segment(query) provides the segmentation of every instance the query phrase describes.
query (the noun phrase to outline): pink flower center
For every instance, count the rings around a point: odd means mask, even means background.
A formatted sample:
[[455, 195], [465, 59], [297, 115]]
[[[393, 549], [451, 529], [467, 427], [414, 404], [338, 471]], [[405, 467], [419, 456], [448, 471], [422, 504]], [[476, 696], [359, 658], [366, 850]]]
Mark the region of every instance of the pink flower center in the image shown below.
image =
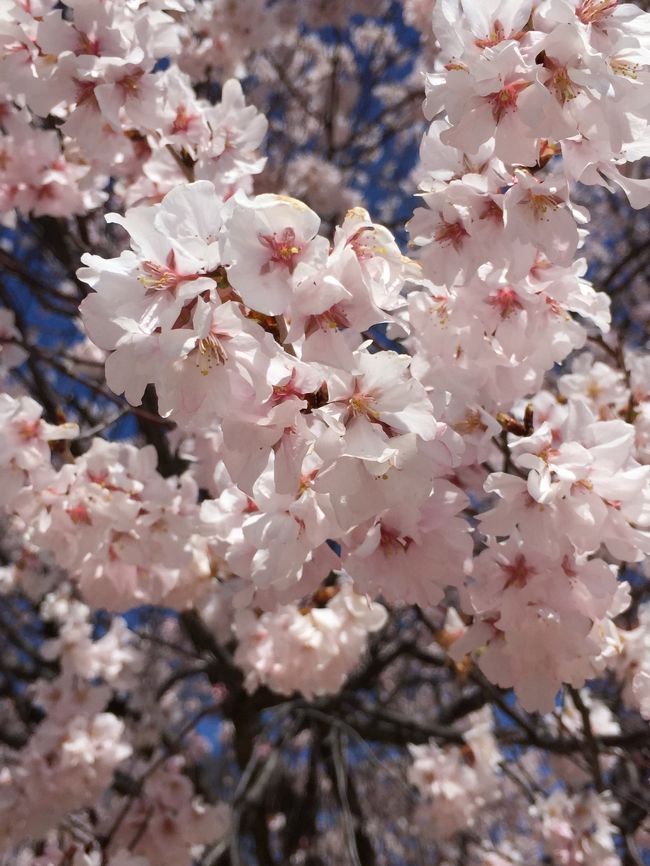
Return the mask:
[[505, 287], [500, 289], [494, 294], [487, 299], [487, 303], [499, 311], [500, 316], [502, 320], [506, 319], [514, 312], [523, 308], [518, 296], [512, 287]]
[[545, 272], [552, 268], [552, 265], [550, 261], [539, 252], [536, 259], [529, 272], [530, 278], [540, 281], [547, 279]]
[[281, 232], [270, 235], [258, 234], [259, 242], [270, 251], [270, 256], [267, 262], [261, 270], [262, 274], [269, 272], [271, 264], [278, 265], [287, 269], [291, 275], [294, 272], [298, 258], [303, 250], [303, 246], [297, 242], [294, 228], [288, 227]]
[[171, 249], [163, 266], [148, 260], [143, 262], [142, 267], [144, 274], [138, 277], [139, 282], [148, 290], [157, 291], [170, 291], [173, 295], [182, 283], [193, 281], [199, 278], [199, 274], [183, 275], [179, 274], [176, 269], [175, 256], [175, 251]]
[[492, 108], [492, 112], [494, 120], [498, 124], [506, 114], [516, 110], [519, 94], [530, 85], [530, 81], [515, 81], [507, 85], [499, 91], [488, 96], [487, 98]]
[[484, 207], [480, 215], [480, 219], [493, 221], [501, 225], [503, 222], [503, 209], [491, 198]]
[[563, 105], [577, 96], [577, 90], [569, 75], [566, 65], [560, 65], [548, 58], [544, 62], [545, 67], [551, 71], [551, 76], [546, 83], [547, 88], [553, 92], [557, 100]]
[[92, 522], [88, 510], [84, 504], [80, 503], [70, 508], [66, 509], [66, 512], [75, 525], [82, 524], [91, 525]]
[[372, 395], [363, 393], [356, 390], [349, 399], [348, 404], [350, 410], [351, 416], [360, 417], [365, 417], [372, 422], [379, 422], [379, 414], [376, 410], [372, 408], [373, 399]]
[[96, 100], [95, 93], [95, 89], [98, 83], [97, 81], [84, 81], [76, 79], [74, 80], [77, 106], [85, 105], [89, 105], [99, 110]]
[[563, 203], [560, 197], [552, 194], [544, 193], [535, 193], [530, 190], [529, 197], [529, 203], [536, 219], [540, 219], [544, 218], [549, 209], [555, 210]]
[[28, 441], [39, 437], [41, 422], [40, 418], [32, 421], [24, 421], [19, 424], [18, 429], [18, 433], [21, 439]]
[[318, 330], [344, 329], [351, 327], [350, 321], [341, 305], [337, 303], [327, 310], [321, 313], [308, 317], [305, 328], [305, 334], [308, 336]]
[[197, 115], [188, 113], [185, 105], [180, 105], [177, 110], [176, 115], [171, 128], [171, 133], [176, 134], [182, 132], [188, 133], [191, 124], [197, 119]]
[[87, 55], [100, 56], [100, 44], [98, 39], [80, 31], [77, 31], [77, 47], [75, 53], [77, 56], [82, 55]]
[[342, 420], [346, 426], [351, 423], [354, 418], [364, 418], [372, 424], [379, 426], [388, 438], [392, 438], [397, 435], [397, 431], [384, 421], [381, 418], [380, 412], [374, 407], [377, 397], [380, 396], [377, 392], [365, 392], [361, 390], [359, 380], [356, 380], [353, 393], [347, 400], [347, 412]]
[[401, 536], [394, 530], [387, 527], [381, 523], [380, 534], [380, 540], [379, 545], [382, 552], [385, 556], [393, 556], [397, 554], [406, 552], [413, 542], [413, 539], [407, 536]]
[[144, 74], [144, 70], [137, 70], [124, 76], [116, 82], [117, 84], [123, 92], [125, 96], [136, 96], [140, 89], [141, 79]]
[[296, 382], [297, 378], [297, 373], [294, 367], [288, 380], [285, 384], [273, 386], [273, 392], [271, 396], [271, 405], [276, 406], [293, 397], [297, 397], [304, 400], [305, 395], [297, 386]]
[[459, 250], [468, 234], [461, 222], [449, 223], [442, 221], [435, 230], [434, 239], [443, 246], [447, 246], [451, 245], [455, 250]]
[[468, 410], [463, 419], [453, 425], [453, 429], [462, 435], [469, 435], [478, 432], [484, 432], [488, 429], [483, 420], [478, 410]]
[[491, 31], [486, 39], [475, 39], [475, 45], [479, 48], [484, 49], [482, 48], [492, 47], [500, 43], [506, 38], [504, 28], [500, 21], [495, 20]]
[[523, 554], [518, 554], [512, 563], [500, 564], [500, 567], [506, 576], [505, 589], [513, 585], [521, 588], [525, 586], [529, 577], [537, 573], [535, 569], [527, 563]]
[[361, 261], [367, 260], [373, 258], [376, 254], [386, 252], [381, 246], [373, 245], [372, 240], [375, 233], [371, 228], [363, 227], [348, 239], [347, 245], [351, 246], [357, 257]]

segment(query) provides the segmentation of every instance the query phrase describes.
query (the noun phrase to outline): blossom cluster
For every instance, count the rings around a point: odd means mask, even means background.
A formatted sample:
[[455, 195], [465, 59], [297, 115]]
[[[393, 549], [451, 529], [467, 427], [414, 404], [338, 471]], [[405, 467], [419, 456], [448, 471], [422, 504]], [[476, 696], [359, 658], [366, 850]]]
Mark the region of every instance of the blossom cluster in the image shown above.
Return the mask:
[[[650, 541], [650, 366], [646, 356], [613, 334], [609, 297], [587, 280], [588, 211], [573, 200], [577, 183], [622, 191], [634, 209], [650, 205], [650, 184], [632, 164], [650, 155], [650, 14], [614, 0], [430, 0], [406, 3], [410, 22], [432, 18], [436, 44], [425, 80], [427, 124], [417, 173], [421, 203], [408, 224], [410, 253], [339, 185], [340, 170], [305, 152], [284, 180], [323, 206], [320, 215], [302, 200], [269, 190], [261, 147], [268, 124], [235, 77], [203, 89], [213, 70], [244, 78], [251, 55], [286, 32], [378, 8], [373, 0], [310, 6], [300, 13], [288, 2], [205, 0], [9, 0], [0, 6], [0, 76], [9, 91], [0, 104], [0, 215], [5, 228], [23, 218], [81, 218], [108, 202], [107, 229], [79, 232], [86, 249], [76, 276], [85, 341], [70, 354], [106, 373], [96, 392], [156, 428], [156, 445], [105, 438], [23, 393], [28, 324], [0, 311], [0, 507], [19, 552], [0, 571], [0, 599], [19, 591], [44, 624], [27, 668], [25, 742], [1, 747], [0, 836], [11, 846], [39, 838], [16, 855], [19, 866], [190, 866], [214, 844], [235, 845], [245, 805], [259, 806], [276, 766], [239, 729], [234, 753], [246, 785], [234, 792], [235, 812], [198, 794], [174, 705], [186, 678], [197, 725], [209, 709], [258, 697], [262, 707], [326, 700], [351, 683], [396, 610], [414, 606], [389, 652], [372, 654], [369, 669], [403, 653], [456, 677], [467, 725], [419, 729], [379, 708], [380, 723], [422, 735], [411, 748], [407, 779], [420, 796], [414, 823], [439, 852], [465, 832], [470, 863], [513, 863], [505, 838], [531, 826], [529, 859], [616, 866], [617, 803], [600, 789], [616, 758], [598, 744], [628, 734], [602, 700], [581, 688], [594, 676], [610, 676], [626, 712], [650, 719], [650, 605], [634, 606], [634, 583], [648, 576]], [[135, 691], [146, 660], [133, 626], [145, 605], [173, 612], [172, 639], [160, 645], [187, 654], [175, 627], [201, 651], [197, 669], [169, 666], [151, 707]], [[519, 723], [536, 749], [544, 742], [533, 713], [558, 737], [557, 754], [532, 769], [541, 782], [528, 787], [530, 752], [509, 775], [497, 719], [475, 696], [483, 685], [515, 727]], [[356, 796], [337, 752], [347, 719], [312, 762], [326, 766], [344, 810]], [[92, 841], [67, 849], [57, 829], [80, 813]], [[582, 734], [591, 752], [578, 761], [565, 757]], [[410, 637], [426, 627], [436, 645], [425, 652]], [[353, 87], [340, 95], [339, 114], [359, 94]], [[175, 734], [163, 733], [158, 715], [169, 713]], [[332, 52], [345, 70], [349, 57], [339, 44]], [[477, 834], [496, 845], [475, 853]], [[317, 63], [310, 86], [323, 90]], [[353, 704], [362, 725], [365, 698]], [[321, 711], [308, 735], [329, 718]], [[493, 834], [489, 814], [503, 822]]]
[[237, 612], [233, 627], [238, 641], [235, 661], [246, 674], [246, 687], [253, 692], [261, 683], [277, 693], [290, 695], [297, 691], [307, 697], [337, 692], [342, 686], [349, 672], [356, 667], [365, 648], [368, 635], [382, 628], [388, 615], [382, 605], [370, 602], [354, 593], [350, 583], [344, 581], [339, 587], [321, 590], [313, 607], [297, 609], [294, 604], [282, 606], [257, 618], [253, 612], [245, 609]]
[[[190, 38], [178, 25], [177, 14], [188, 4], [133, 2], [72, 0], [64, 5], [48, 0], [32, 4], [10, 3], [0, 19], [0, 74], [14, 100], [0, 104], [0, 205], [3, 213], [66, 216], [83, 214], [107, 200], [106, 183], [112, 177], [116, 193], [127, 201], [156, 200], [185, 179], [189, 165], [197, 177], [209, 179], [225, 194], [250, 183], [250, 176], [262, 170], [265, 160], [257, 151], [267, 128], [266, 119], [245, 102], [240, 84], [234, 78], [224, 83], [221, 100], [216, 106], [196, 95], [189, 76], [174, 65], [162, 70], [158, 61], [175, 58], [183, 51], [183, 37]], [[57, 129], [43, 129], [38, 120], [45, 117], [56, 118]]]
[[492, 681], [515, 689], [526, 708], [550, 710], [561, 681], [578, 686], [602, 665], [602, 656], [611, 644], [612, 619], [627, 606], [625, 587], [616, 582], [616, 562], [642, 561], [648, 551], [648, 469], [637, 445], [635, 402], [622, 382], [618, 410], [603, 418], [571, 376], [559, 378], [561, 401], [541, 389], [545, 372], [585, 345], [590, 326], [607, 335], [609, 327], [608, 299], [585, 281], [586, 261], [574, 260], [589, 213], [570, 202], [571, 183], [620, 184], [636, 208], [649, 203], [650, 183], [624, 176], [617, 166], [645, 155], [643, 134], [649, 120], [641, 86], [647, 74], [647, 15], [633, 7], [591, 2], [494, 2], [486, 6], [460, 1], [436, 4], [432, 18], [440, 47], [440, 69], [427, 77], [426, 111], [433, 122], [422, 146], [421, 191], [426, 207], [416, 211], [409, 230], [432, 288], [409, 293], [413, 371], [434, 395], [438, 389], [451, 395], [439, 419], [465, 434], [465, 462], [494, 460], [489, 451], [494, 419], [506, 430], [507, 471], [488, 474], [483, 486], [497, 501], [478, 517], [486, 547], [473, 563], [464, 603], [475, 623], [452, 651], [456, 657], [480, 647], [479, 664]]
[[[250, 198], [240, 191], [223, 203], [211, 182], [198, 181], [174, 189], [160, 204], [129, 210], [124, 218], [112, 217], [130, 232], [132, 249], [111, 260], [88, 255], [79, 276], [96, 290], [80, 306], [91, 339], [110, 353], [106, 365], [108, 385], [137, 405], [147, 385], [155, 385], [160, 411], [192, 435], [218, 429], [211, 441], [222, 463], [216, 498], [202, 504], [201, 513], [212, 543], [233, 574], [250, 581], [253, 589], [292, 590], [305, 577], [310, 563], [323, 579], [336, 564], [346, 570], [362, 592], [382, 592], [390, 599], [436, 603], [448, 582], [459, 581], [471, 547], [466, 523], [457, 516], [466, 503], [462, 492], [446, 478], [462, 443], [452, 431], [437, 422], [426, 389], [411, 373], [409, 356], [392, 351], [373, 352], [374, 343], [363, 337], [370, 328], [392, 318], [406, 280], [417, 278], [417, 269], [400, 252], [391, 235], [359, 209], [350, 212], [330, 244], [318, 233], [319, 217], [299, 201], [267, 194]], [[333, 555], [330, 542], [341, 544], [341, 557]], [[405, 584], [395, 586], [396, 566]]]
[[[499, 866], [509, 862], [522, 863], [545, 857], [558, 864], [583, 863], [598, 866], [616, 866], [621, 862], [616, 851], [618, 804], [609, 791], [599, 793], [588, 785], [589, 775], [574, 759], [554, 755], [545, 769], [542, 783], [528, 799], [517, 797], [510, 788], [514, 784], [520, 792], [530, 774], [537, 776], [538, 770], [531, 756], [519, 762], [507, 762], [494, 735], [494, 722], [487, 708], [468, 716], [462, 736], [462, 745], [441, 745], [432, 740], [424, 745], [411, 745], [408, 779], [419, 795], [415, 818], [422, 837], [446, 850], [453, 850], [449, 844], [456, 834], [470, 831], [478, 850], [468, 852], [471, 861]], [[594, 734], [616, 734], [621, 730], [606, 707], [590, 698], [586, 690], [579, 698], [588, 705]], [[551, 718], [566, 733], [579, 731], [583, 722], [574, 703], [565, 703]], [[491, 836], [494, 840], [491, 853], [486, 858], [479, 840]], [[519, 837], [522, 827], [526, 827], [527, 841]]]
[[[630, 157], [646, 107], [637, 85], [645, 73], [621, 58], [643, 54], [645, 15], [567, 2], [558, 4], [494, 3], [485, 17], [472, 3], [436, 6], [434, 22], [445, 66], [428, 77], [426, 110], [433, 120], [422, 147], [421, 188], [424, 201], [409, 226], [418, 261], [403, 257], [392, 235], [359, 208], [351, 210], [330, 241], [319, 233], [320, 217], [296, 198], [246, 192], [264, 120], [241, 102], [240, 85], [229, 81], [216, 108], [177, 94], [176, 112], [197, 119], [171, 134], [162, 119], [174, 92], [174, 71], [153, 72], [156, 58], [179, 49], [168, 35], [169, 11], [145, 18], [139, 4], [97, 11], [82, 21], [54, 10], [38, 20], [21, 86], [32, 111], [45, 91], [51, 101], [40, 110], [61, 116], [84, 145], [75, 121], [91, 110], [123, 134], [136, 117], [156, 132], [158, 153], [169, 155], [178, 171], [148, 201], [107, 218], [130, 236], [130, 248], [114, 259], [87, 254], [78, 276], [94, 290], [80, 307], [91, 340], [105, 352], [107, 385], [137, 407], [149, 385], [155, 388], [160, 415], [173, 421], [197, 456], [181, 479], [159, 477], [151, 450], [95, 442], [87, 453], [30, 483], [12, 505], [30, 544], [51, 550], [91, 603], [121, 609], [146, 601], [181, 607], [191, 605], [212, 577], [238, 578], [238, 604], [270, 609], [309, 595], [332, 570], [344, 570], [359, 592], [396, 602], [436, 605], [449, 587], [458, 588], [473, 624], [453, 652], [456, 658], [483, 646], [478, 663], [500, 686], [514, 686], [527, 708], [549, 709], [562, 681], [578, 686], [601, 666], [627, 592], [616, 580], [616, 562], [642, 560], [650, 543], [649, 478], [629, 411], [602, 418], [568, 378], [562, 403], [539, 389], [548, 370], [585, 344], [590, 327], [608, 332], [608, 299], [584, 280], [585, 261], [573, 261], [588, 214], [571, 203], [569, 181], [618, 176], [617, 164]], [[478, 516], [485, 549], [473, 562], [466, 491], [482, 477], [495, 506]], [[592, 173], [577, 170], [578, 155], [614, 112], [621, 138], [602, 151]], [[217, 173], [210, 169], [217, 113], [230, 119]], [[68, 77], [92, 83], [92, 99], [80, 106], [61, 90]], [[507, 433], [508, 470], [487, 475], [502, 428]], [[117, 36], [120, 15], [134, 16], [134, 43]], [[644, 185], [621, 182], [635, 204], [643, 203]], [[59, 65], [44, 67], [42, 52], [57, 49]], [[378, 344], [378, 327], [387, 328], [394, 348]], [[608, 92], [607, 109], [595, 97], [596, 82]], [[451, 32], [450, 23], [460, 11], [464, 26]], [[535, 393], [523, 422], [514, 418]], [[197, 505], [199, 486], [212, 496]]]
[[462, 746], [441, 747], [433, 741], [424, 746], [410, 746], [412, 762], [408, 772], [409, 781], [418, 791], [422, 797], [417, 818], [422, 824], [424, 834], [434, 840], [445, 840], [461, 830], [472, 828], [476, 817], [483, 810], [493, 806], [499, 795], [499, 766], [501, 754], [492, 732], [491, 710], [487, 709], [474, 714], [468, 718], [469, 728], [463, 735], [464, 742]]
[[128, 687], [137, 673], [139, 656], [130, 631], [122, 619], [116, 618], [104, 636], [93, 641], [89, 607], [76, 601], [62, 588], [47, 595], [41, 605], [44, 618], [60, 625], [58, 637], [47, 642], [43, 649], [44, 658], [56, 663], [59, 672], [53, 679], [40, 681], [34, 690], [33, 699], [44, 715], [23, 750], [7, 753], [0, 780], [0, 826], [5, 843], [16, 843], [27, 837], [38, 837], [56, 825], [66, 814], [94, 804], [110, 785], [115, 768], [131, 756], [132, 752], [124, 721], [107, 709], [113, 690]]
[[[195, 795], [192, 781], [184, 772], [183, 759], [168, 759], [159, 771], [147, 778], [137, 802], [129, 811], [127, 819], [121, 824], [113, 845], [114, 850], [134, 859], [133, 866], [144, 866], [148, 864], [164, 866], [192, 866], [196, 855], [203, 845], [218, 843], [226, 834], [229, 823], [229, 811], [225, 804], [209, 805]], [[131, 860], [127, 859], [123, 866], [132, 866]], [[130, 841], [135, 838], [139, 841], [134, 846]]]

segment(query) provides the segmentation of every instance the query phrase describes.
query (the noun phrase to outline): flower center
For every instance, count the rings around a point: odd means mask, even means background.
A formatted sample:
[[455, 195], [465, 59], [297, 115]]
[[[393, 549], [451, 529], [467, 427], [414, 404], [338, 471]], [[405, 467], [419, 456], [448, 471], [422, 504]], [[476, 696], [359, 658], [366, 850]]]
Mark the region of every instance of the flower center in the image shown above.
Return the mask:
[[171, 133], [174, 134], [181, 132], [187, 133], [191, 124], [198, 117], [196, 115], [188, 113], [186, 106], [182, 105], [177, 108], [176, 116], [171, 127]]
[[371, 421], [378, 421], [379, 417], [379, 413], [371, 407], [374, 398], [369, 395], [359, 392], [355, 392], [349, 399], [348, 404], [351, 411], [352, 415], [357, 417], [362, 416], [367, 418]]
[[500, 567], [506, 575], [505, 589], [513, 585], [521, 588], [525, 586], [529, 577], [537, 573], [535, 569], [527, 563], [523, 554], [518, 554], [512, 563], [500, 564]]
[[286, 268], [292, 275], [297, 263], [297, 260], [303, 249], [302, 245], [297, 242], [295, 231], [291, 227], [287, 227], [282, 232], [269, 235], [258, 234], [258, 237], [263, 246], [267, 248], [270, 252], [270, 256], [267, 262], [261, 270], [262, 275], [270, 270], [270, 265], [273, 264]]
[[498, 310], [502, 320], [507, 319], [514, 311], [524, 309], [515, 290], [509, 287], [505, 287], [500, 289], [494, 294], [487, 299], [487, 303]]
[[174, 293], [182, 283], [186, 282], [193, 281], [199, 278], [199, 274], [185, 275], [179, 274], [176, 269], [175, 256], [174, 250], [171, 250], [164, 265], [160, 265], [151, 261], [144, 261], [142, 265], [143, 275], [138, 276], [138, 280], [147, 290], [158, 291], [167, 291]]
[[305, 334], [308, 336], [318, 330], [345, 329], [351, 326], [350, 322], [344, 310], [341, 305], [337, 303], [327, 310], [321, 313], [309, 316], [305, 328]]
[[273, 385], [271, 399], [271, 405], [276, 406], [293, 397], [297, 397], [304, 400], [305, 394], [297, 386], [297, 373], [295, 367], [291, 373], [290, 377], [286, 383]]
[[566, 66], [551, 66], [552, 72], [551, 78], [547, 81], [547, 86], [554, 94], [559, 102], [563, 105], [576, 97], [577, 91], [572, 81], [569, 76]]
[[561, 203], [562, 205], [562, 199], [555, 195], [543, 193], [533, 193], [531, 190], [529, 198], [529, 203], [536, 219], [542, 219], [549, 209], [556, 210]]
[[394, 530], [390, 529], [382, 524], [380, 530], [380, 538], [379, 545], [384, 555], [389, 556], [393, 556], [400, 553], [405, 553], [413, 542], [413, 539], [407, 536], [402, 537]]
[[640, 64], [614, 57], [608, 60], [610, 67], [615, 74], [634, 80], [638, 80], [638, 72], [640, 68]]
[[125, 96], [134, 96], [138, 94], [141, 84], [141, 79], [145, 73], [144, 70], [137, 70], [124, 76], [116, 82], [117, 84], [123, 92]]
[[617, 0], [582, 0], [576, 11], [577, 16], [584, 24], [595, 23], [608, 16], [615, 8], [617, 4]]
[[386, 253], [385, 249], [381, 244], [377, 242], [376, 233], [372, 228], [365, 227], [360, 229], [348, 239], [347, 245], [351, 246], [357, 257], [361, 261], [370, 259], [377, 255], [382, 255]]
[[77, 106], [89, 104], [98, 109], [95, 94], [95, 89], [97, 85], [98, 81], [85, 81], [74, 79]]
[[500, 21], [495, 20], [491, 31], [486, 39], [476, 39], [475, 42], [476, 47], [481, 48], [493, 47], [501, 42], [505, 39], [505, 31], [503, 26]]
[[198, 340], [195, 351], [196, 353], [196, 365], [203, 376], [207, 376], [214, 365], [219, 366], [224, 364], [228, 359], [227, 353], [220, 339], [214, 334], [208, 334], [207, 336]]
[[468, 234], [461, 222], [449, 223], [442, 221], [435, 230], [434, 237], [435, 241], [445, 246], [451, 245], [455, 250], [459, 250]]
[[90, 35], [77, 30], [77, 49], [75, 53], [78, 55], [87, 55], [100, 56], [100, 45], [97, 37], [91, 37]]
[[515, 81], [507, 85], [499, 91], [490, 95], [487, 98], [491, 105], [493, 117], [496, 123], [499, 123], [506, 114], [516, 109], [519, 94], [531, 83], [527, 81]]
[[22, 421], [18, 426], [18, 433], [21, 439], [25, 441], [29, 441], [33, 439], [38, 438], [41, 426], [41, 422], [40, 418], [32, 421]]

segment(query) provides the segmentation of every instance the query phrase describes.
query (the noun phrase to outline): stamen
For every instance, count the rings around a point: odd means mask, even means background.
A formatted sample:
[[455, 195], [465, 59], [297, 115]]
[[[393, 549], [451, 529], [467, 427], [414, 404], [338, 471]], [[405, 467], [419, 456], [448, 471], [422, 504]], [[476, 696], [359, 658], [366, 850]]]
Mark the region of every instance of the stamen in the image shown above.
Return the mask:
[[297, 263], [297, 259], [303, 249], [302, 245], [297, 242], [295, 232], [293, 228], [287, 227], [279, 234], [267, 235], [259, 234], [258, 237], [263, 246], [270, 250], [271, 255], [268, 261], [261, 270], [262, 274], [269, 272], [271, 264], [279, 265], [288, 269], [289, 273], [293, 274]]

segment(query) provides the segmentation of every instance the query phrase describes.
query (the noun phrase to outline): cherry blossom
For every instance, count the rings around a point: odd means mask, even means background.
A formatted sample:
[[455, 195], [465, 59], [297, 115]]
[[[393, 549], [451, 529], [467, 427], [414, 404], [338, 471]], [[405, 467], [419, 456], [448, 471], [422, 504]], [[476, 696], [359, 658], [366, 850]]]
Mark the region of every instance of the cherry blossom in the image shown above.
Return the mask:
[[339, 585], [316, 595], [314, 604], [301, 609], [289, 605], [264, 613], [258, 619], [252, 611], [240, 611], [235, 620], [234, 628], [239, 640], [236, 659], [246, 675], [246, 687], [253, 691], [261, 682], [282, 694], [292, 694], [295, 690], [308, 697], [336, 692], [359, 661], [365, 649], [369, 634], [382, 628], [386, 620], [385, 610], [379, 603], [372, 603], [355, 593], [351, 582], [343, 580]]
[[468, 718], [469, 728], [463, 733], [464, 745], [442, 748], [432, 741], [427, 745], [419, 746], [411, 745], [409, 749], [413, 763], [409, 769], [409, 782], [418, 789], [423, 799], [416, 819], [422, 824], [424, 835], [442, 842], [462, 828], [472, 827], [478, 812], [499, 797], [498, 778], [499, 750], [490, 730], [489, 712], [479, 711]]
[[228, 279], [246, 304], [259, 312], [269, 315], [276, 315], [286, 312], [291, 294], [291, 283], [298, 265], [322, 259], [326, 252], [325, 240], [317, 237], [320, 220], [314, 212], [298, 201], [265, 194], [250, 200], [235, 197], [233, 208], [228, 218], [225, 256], [228, 263]]

